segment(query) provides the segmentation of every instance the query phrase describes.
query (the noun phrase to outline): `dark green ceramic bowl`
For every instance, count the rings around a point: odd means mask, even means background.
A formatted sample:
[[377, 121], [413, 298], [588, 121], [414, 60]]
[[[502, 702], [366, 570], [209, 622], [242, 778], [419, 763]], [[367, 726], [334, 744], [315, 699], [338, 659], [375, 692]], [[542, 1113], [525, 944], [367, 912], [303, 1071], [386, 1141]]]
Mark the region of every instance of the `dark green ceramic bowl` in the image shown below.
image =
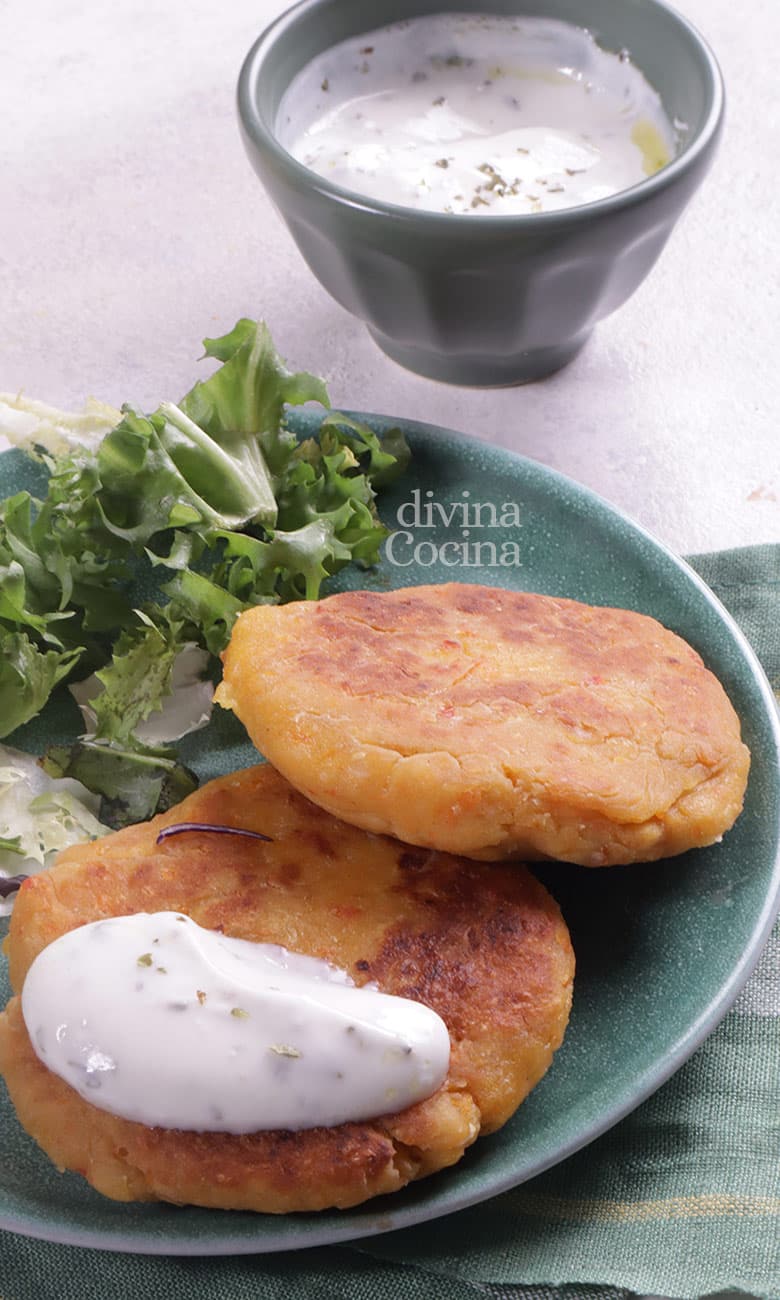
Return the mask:
[[[366, 323], [377, 344], [397, 362], [428, 377], [462, 384], [501, 385], [538, 379], [569, 362], [582, 346], [596, 322], [620, 307], [640, 284], [657, 259], [675, 223], [709, 168], [721, 129], [724, 99], [722, 80], [713, 54], [690, 24], [659, 0], [304, 0], [273, 23], [256, 41], [243, 64], [238, 85], [238, 107], [244, 141], [252, 164], [317, 278], [339, 303]], [[611, 197], [567, 210], [516, 216], [449, 215], [411, 209], [370, 199], [331, 183], [293, 159], [275, 137], [278, 105], [293, 78], [312, 58], [338, 42], [398, 20], [428, 13], [481, 10], [496, 14], [544, 16], [587, 27], [600, 45], [614, 52], [625, 48], [661, 97], [670, 122], [681, 123], [678, 154], [662, 171]]]

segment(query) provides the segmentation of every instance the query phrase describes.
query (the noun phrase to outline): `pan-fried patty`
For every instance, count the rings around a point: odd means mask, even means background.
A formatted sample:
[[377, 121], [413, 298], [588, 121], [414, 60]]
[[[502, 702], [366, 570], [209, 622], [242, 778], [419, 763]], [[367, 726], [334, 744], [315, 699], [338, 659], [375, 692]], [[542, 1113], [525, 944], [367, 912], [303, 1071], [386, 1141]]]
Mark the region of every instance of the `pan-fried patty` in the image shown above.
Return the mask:
[[[36, 955], [63, 933], [92, 920], [138, 912], [178, 911], [227, 936], [274, 943], [328, 960], [347, 970], [358, 985], [374, 980], [382, 991], [421, 1001], [439, 1013], [451, 1034], [449, 1075], [435, 1094], [401, 1112], [372, 1121], [298, 1131], [270, 1131], [241, 1136], [149, 1128], [96, 1109], [41, 1063], [29, 1040], [17, 995], [0, 1018], [0, 1066], [21, 1122], [59, 1167], [80, 1171], [99, 1191], [119, 1200], [155, 1200], [275, 1212], [350, 1206], [456, 1162], [478, 1134], [500, 1128], [547, 1069], [564, 1033], [571, 1001], [573, 956], [566, 926], [550, 894], [523, 868], [488, 867], [435, 852], [423, 851], [347, 826], [301, 797], [273, 768], [264, 764], [211, 782], [164, 816], [64, 852], [51, 870], [27, 881], [18, 894], [7, 944], [12, 985], [17, 994]], [[161, 827], [182, 821], [217, 823], [266, 832], [272, 843], [196, 831], [154, 842]]]
[[240, 615], [224, 658], [224, 679], [216, 698], [240, 717], [258, 749], [305, 795], [350, 823], [415, 844], [486, 859], [550, 857], [595, 866], [661, 858], [716, 841], [740, 813], [749, 763], [736, 714], [719, 683], [690, 645], [649, 617], [628, 610], [591, 607], [574, 601], [474, 585], [448, 584], [375, 593], [359, 590], [312, 603], [255, 608]]

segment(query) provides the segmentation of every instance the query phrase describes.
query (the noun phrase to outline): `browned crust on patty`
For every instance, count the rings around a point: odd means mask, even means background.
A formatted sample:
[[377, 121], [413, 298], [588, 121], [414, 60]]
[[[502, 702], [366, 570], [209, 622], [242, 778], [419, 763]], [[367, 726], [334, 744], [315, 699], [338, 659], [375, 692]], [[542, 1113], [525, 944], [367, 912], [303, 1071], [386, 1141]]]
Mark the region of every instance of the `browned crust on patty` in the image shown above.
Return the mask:
[[[234, 937], [272, 942], [328, 959], [349, 970], [358, 984], [374, 979], [382, 990], [424, 1002], [441, 1014], [451, 1034], [449, 1077], [432, 1098], [377, 1121], [295, 1132], [273, 1132], [239, 1136], [151, 1129], [95, 1109], [41, 1063], [31, 1047], [17, 996], [0, 1018], [0, 1067], [21, 1121], [58, 1166], [79, 1171], [104, 1194], [123, 1200], [158, 1199], [209, 1206], [280, 1212], [351, 1206], [455, 1162], [478, 1134], [501, 1126], [547, 1069], [564, 1032], [571, 1000], [573, 957], [565, 924], [548, 892], [522, 868], [489, 868], [435, 852], [421, 852], [341, 823], [297, 794], [271, 767], [259, 766], [210, 783], [160, 819], [64, 852], [53, 869], [26, 882], [18, 894], [7, 944], [12, 985], [18, 993], [34, 956], [61, 934], [91, 920], [141, 911], [176, 910]], [[160, 828], [178, 821], [220, 822], [268, 833], [273, 843], [196, 833], [154, 842]]]
[[216, 698], [239, 715], [257, 747], [305, 795], [351, 823], [410, 842], [479, 858], [552, 857], [594, 866], [660, 858], [714, 842], [731, 826], [741, 810], [749, 762], [737, 716], [720, 684], [688, 643], [648, 616], [628, 610], [588, 606], [571, 600], [461, 583], [375, 593], [358, 590], [311, 603], [251, 609], [240, 616], [224, 658], [224, 679]]

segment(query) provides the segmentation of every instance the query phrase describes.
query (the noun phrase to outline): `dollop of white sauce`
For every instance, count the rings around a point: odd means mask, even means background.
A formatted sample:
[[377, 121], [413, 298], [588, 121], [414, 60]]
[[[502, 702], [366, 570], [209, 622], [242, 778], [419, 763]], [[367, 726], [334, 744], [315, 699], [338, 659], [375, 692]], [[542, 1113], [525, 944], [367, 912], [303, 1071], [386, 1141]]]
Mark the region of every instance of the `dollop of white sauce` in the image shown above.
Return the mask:
[[336, 45], [312, 61], [294, 78], [281, 103], [276, 124], [278, 139], [296, 159], [338, 185], [376, 199], [415, 208], [459, 214], [521, 214], [561, 209], [594, 201], [634, 185], [669, 161], [675, 150], [675, 135], [656, 93], [625, 52], [618, 55], [601, 49], [586, 30], [552, 19], [440, 14], [397, 23]]
[[231, 938], [205, 929], [181, 913], [138, 914], [97, 921], [68, 932], [44, 949], [31, 964], [22, 992], [22, 1011], [33, 1047], [40, 1060], [94, 1106], [148, 1126], [239, 1134], [274, 1129], [305, 1129], [371, 1119], [400, 1110], [434, 1093], [448, 1073], [450, 1043], [446, 1025], [434, 1011], [418, 1002], [355, 986], [348, 973], [322, 960], [271, 945]]

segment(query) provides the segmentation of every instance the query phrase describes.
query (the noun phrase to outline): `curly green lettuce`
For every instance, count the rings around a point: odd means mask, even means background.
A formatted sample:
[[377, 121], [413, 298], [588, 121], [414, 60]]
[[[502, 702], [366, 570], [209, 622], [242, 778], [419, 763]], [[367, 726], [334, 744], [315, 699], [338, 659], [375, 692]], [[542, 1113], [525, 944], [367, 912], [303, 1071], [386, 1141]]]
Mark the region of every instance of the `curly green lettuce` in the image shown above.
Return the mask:
[[[44, 462], [49, 474], [45, 497], [19, 491], [0, 505], [0, 737], [37, 715], [58, 683], [97, 674], [100, 694], [94, 701], [94, 727], [67, 752], [58, 751], [56, 768], [100, 789], [114, 825], [150, 814], [167, 796], [164, 790], [184, 790], [192, 776], [179, 767], [173, 746], [152, 743], [144, 730], [177, 687], [175, 668], [181, 654], [194, 645], [215, 656], [225, 647], [238, 613], [254, 604], [319, 597], [325, 582], [347, 564], [374, 565], [387, 532], [376, 511], [376, 492], [404, 470], [410, 453], [397, 430], [382, 437], [352, 418], [329, 412], [326, 385], [311, 374], [290, 372], [280, 360], [265, 324], [242, 318], [224, 337], [204, 340], [205, 355], [222, 364], [176, 403], [165, 401], [152, 413], [94, 405], [79, 417], [36, 403], [26, 403], [24, 434], [1, 423], [11, 406], [0, 397], [0, 429]], [[315, 402], [324, 409], [317, 436], [301, 442], [286, 424], [289, 407]]]

